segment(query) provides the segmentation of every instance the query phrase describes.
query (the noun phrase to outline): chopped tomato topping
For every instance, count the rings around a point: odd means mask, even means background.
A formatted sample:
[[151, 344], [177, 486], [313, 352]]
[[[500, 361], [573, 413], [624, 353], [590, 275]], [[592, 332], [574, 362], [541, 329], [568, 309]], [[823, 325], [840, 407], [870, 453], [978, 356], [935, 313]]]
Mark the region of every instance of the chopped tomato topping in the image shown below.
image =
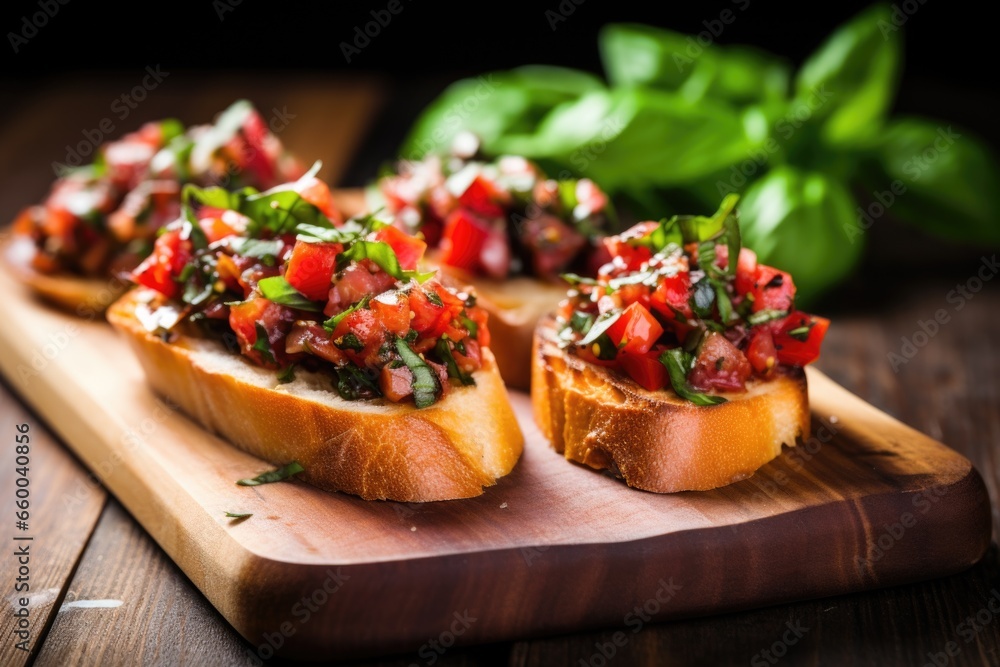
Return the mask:
[[649, 310], [640, 303], [636, 302], [626, 308], [621, 315], [609, 329], [607, 333], [618, 349], [637, 354], [643, 354], [649, 351], [664, 332], [663, 328]]
[[746, 381], [751, 375], [751, 366], [745, 355], [720, 333], [711, 332], [706, 335], [700, 347], [689, 377], [691, 385], [700, 391], [708, 391], [714, 389], [724, 391], [744, 391]]
[[304, 241], [296, 241], [285, 272], [285, 277], [289, 284], [309, 299], [317, 301], [325, 300], [329, 293], [337, 255], [344, 251], [341, 243], [312, 243]]

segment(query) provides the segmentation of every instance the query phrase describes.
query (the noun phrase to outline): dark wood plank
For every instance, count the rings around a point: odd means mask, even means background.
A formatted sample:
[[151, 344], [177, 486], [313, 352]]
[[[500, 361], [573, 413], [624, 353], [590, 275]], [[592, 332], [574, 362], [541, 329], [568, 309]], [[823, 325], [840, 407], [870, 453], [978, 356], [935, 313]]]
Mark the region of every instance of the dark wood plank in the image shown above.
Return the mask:
[[115, 500], [111, 500], [100, 521], [35, 663], [40, 666], [141, 664], [148, 665], [252, 664], [247, 648], [212, 607], [206, 603], [186, 578]]
[[[0, 562], [0, 580], [4, 588], [5, 610], [0, 619], [0, 665], [25, 665], [35, 655], [60, 604], [70, 579], [104, 505], [106, 494], [101, 487], [63, 446], [57, 442], [36, 417], [25, 409], [4, 383], [0, 382], [0, 438], [3, 461], [0, 465], [0, 514], [3, 518], [4, 555]], [[19, 530], [15, 524], [16, 498], [17, 456], [15, 438], [19, 433], [16, 427], [27, 423], [30, 452], [27, 530]], [[27, 574], [20, 572], [21, 562], [16, 553], [23, 549], [28, 550]], [[28, 590], [16, 590], [19, 585], [28, 585]], [[13, 635], [24, 630], [26, 635]], [[25, 650], [17, 648], [22, 643]]]

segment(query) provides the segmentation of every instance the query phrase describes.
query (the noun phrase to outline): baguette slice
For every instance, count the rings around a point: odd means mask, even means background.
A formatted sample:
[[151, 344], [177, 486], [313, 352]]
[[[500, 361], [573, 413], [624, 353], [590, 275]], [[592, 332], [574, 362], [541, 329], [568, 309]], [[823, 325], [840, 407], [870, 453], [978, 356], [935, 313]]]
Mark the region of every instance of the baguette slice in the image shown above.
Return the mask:
[[239, 448], [279, 466], [296, 459], [306, 470], [300, 477], [320, 488], [353, 494], [363, 498], [418, 502], [474, 497], [513, 468], [523, 449], [523, 438], [492, 355], [484, 349], [484, 367], [475, 373], [476, 386], [454, 387], [436, 404], [425, 409], [383, 401], [346, 401], [338, 396], [329, 378], [321, 374], [298, 371], [294, 381], [278, 385], [274, 371], [260, 368], [224, 350], [218, 342], [185, 335], [168, 344], [146, 330], [139, 319], [154, 293], [139, 288], [128, 293], [108, 309], [108, 319], [133, 347], [152, 387], [208, 429], [223, 436]]
[[91, 317], [102, 314], [108, 306], [124, 292], [127, 286], [123, 281], [113, 277], [101, 278], [93, 278], [70, 274], [47, 274], [37, 271], [30, 265], [35, 252], [35, 246], [29, 238], [13, 235], [3, 243], [2, 252], [3, 262], [15, 278], [44, 300], [61, 309], [82, 317]]
[[599, 469], [607, 469], [633, 487], [660, 493], [714, 489], [743, 479], [780, 454], [783, 445], [795, 446], [797, 436], [808, 438], [810, 426], [806, 380], [801, 368], [768, 381], [751, 381], [745, 393], [728, 396], [728, 402], [713, 406], [697, 406], [667, 390], [652, 392], [617, 373], [567, 354], [557, 343], [554, 318], [548, 317], [539, 324], [534, 341], [531, 396], [536, 422], [553, 447], [568, 459]]

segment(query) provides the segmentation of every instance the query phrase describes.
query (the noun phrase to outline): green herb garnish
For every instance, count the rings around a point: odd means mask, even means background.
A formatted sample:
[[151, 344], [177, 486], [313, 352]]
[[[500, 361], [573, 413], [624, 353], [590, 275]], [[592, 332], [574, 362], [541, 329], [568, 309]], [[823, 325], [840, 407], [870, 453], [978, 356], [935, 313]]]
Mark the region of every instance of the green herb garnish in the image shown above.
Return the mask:
[[436, 395], [440, 389], [439, 382], [436, 374], [419, 355], [414, 352], [402, 339], [396, 339], [396, 347], [402, 360], [410, 370], [413, 375], [412, 386], [416, 408], [422, 408], [432, 405], [436, 400]]
[[306, 311], [318, 312], [322, 311], [322, 305], [310, 300], [290, 285], [283, 276], [274, 276], [261, 279], [258, 283], [258, 288], [263, 296], [274, 303]]
[[254, 486], [282, 481], [302, 472], [304, 472], [304, 467], [296, 461], [292, 461], [284, 466], [275, 470], [262, 473], [253, 478], [237, 480], [236, 484], [242, 486]]
[[724, 397], [705, 394], [697, 391], [690, 384], [687, 377], [694, 359], [693, 355], [680, 348], [676, 348], [665, 351], [660, 357], [660, 362], [666, 366], [673, 390], [681, 397], [699, 406], [707, 406], [719, 404], [726, 402]]

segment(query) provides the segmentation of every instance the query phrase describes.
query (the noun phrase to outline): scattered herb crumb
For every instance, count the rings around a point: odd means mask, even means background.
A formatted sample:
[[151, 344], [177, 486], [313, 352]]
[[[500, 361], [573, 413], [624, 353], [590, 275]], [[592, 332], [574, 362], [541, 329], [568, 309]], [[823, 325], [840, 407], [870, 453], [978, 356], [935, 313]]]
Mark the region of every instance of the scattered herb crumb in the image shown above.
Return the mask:
[[262, 473], [254, 478], [244, 479], [237, 480], [236, 484], [242, 486], [253, 486], [282, 481], [304, 471], [303, 466], [296, 461], [294, 461], [278, 469]]

